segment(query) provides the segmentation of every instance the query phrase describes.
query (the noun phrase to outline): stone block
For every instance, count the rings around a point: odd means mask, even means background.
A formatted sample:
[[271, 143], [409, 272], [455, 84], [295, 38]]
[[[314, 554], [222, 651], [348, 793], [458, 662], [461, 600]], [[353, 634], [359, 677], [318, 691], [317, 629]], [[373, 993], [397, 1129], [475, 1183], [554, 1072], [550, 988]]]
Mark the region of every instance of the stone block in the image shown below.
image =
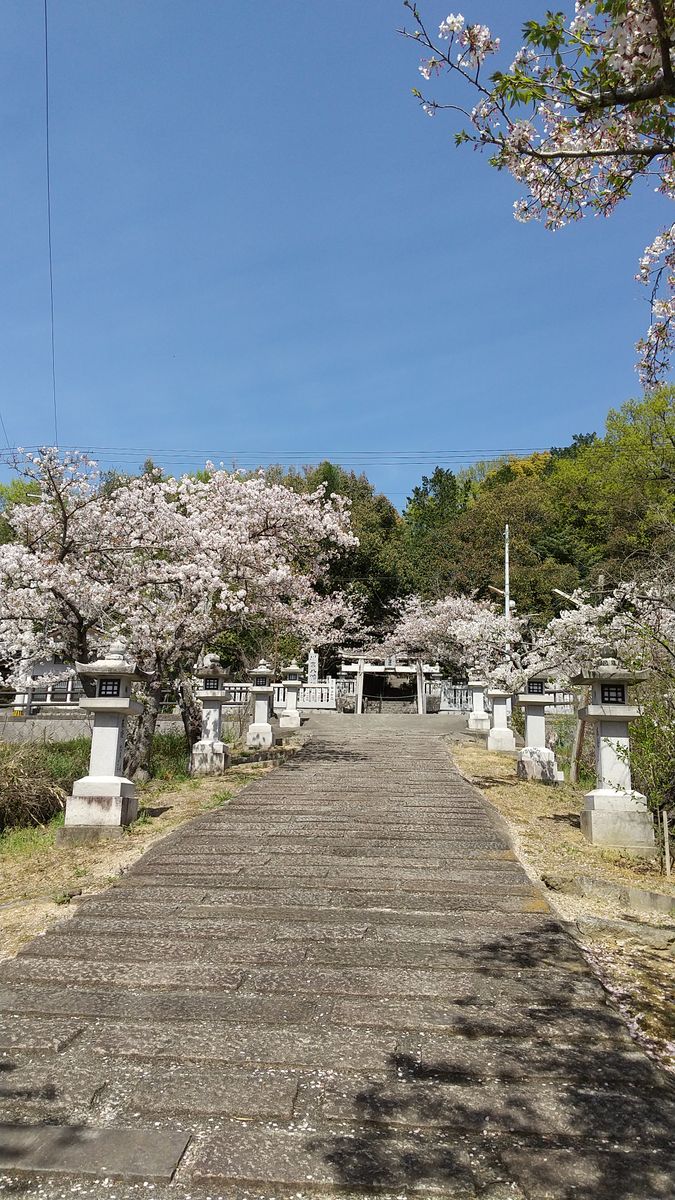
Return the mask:
[[14, 1175], [59, 1174], [112, 1179], [169, 1182], [188, 1144], [189, 1134], [171, 1131], [127, 1129], [97, 1129], [80, 1126], [63, 1126], [49, 1125], [23, 1126], [4, 1124], [0, 1126], [0, 1168]]
[[281, 730], [291, 731], [300, 729], [301, 725], [301, 719], [299, 710], [284, 710], [279, 717], [279, 726]]
[[623, 849], [639, 857], [652, 857], [655, 853], [655, 839], [653, 817], [647, 812], [618, 808], [613, 810], [601, 809], [587, 809], [581, 813], [581, 831], [587, 841], [594, 845], [610, 848]]
[[190, 774], [196, 777], [218, 775], [223, 774], [230, 766], [231, 755], [228, 746], [221, 741], [205, 741], [201, 740], [194, 745], [191, 753]]
[[504, 752], [511, 752], [516, 750], [516, 744], [514, 734], [510, 729], [498, 728], [492, 728], [488, 734], [487, 749], [491, 751]]
[[123, 825], [71, 825], [58, 828], [55, 834], [55, 845], [74, 845], [92, 843], [105, 840], [121, 838], [124, 833]]
[[246, 737], [246, 747], [254, 749], [267, 749], [271, 748], [274, 742], [272, 727], [268, 724], [263, 723], [259, 724], [254, 724], [249, 725]]
[[[125, 826], [136, 820], [138, 813], [138, 802], [135, 796], [129, 793], [111, 794], [94, 794], [89, 792], [70, 795], [66, 802], [65, 827], [88, 826]], [[95, 783], [105, 785], [105, 780], [96, 780]]]
[[490, 729], [490, 716], [486, 713], [477, 713], [473, 712], [469, 714], [468, 723], [468, 729], [474, 732], [489, 733]]
[[562, 773], [558, 770], [553, 751], [547, 748], [526, 746], [518, 753], [517, 772], [518, 778], [525, 781], [537, 781], [551, 786], [563, 781]]

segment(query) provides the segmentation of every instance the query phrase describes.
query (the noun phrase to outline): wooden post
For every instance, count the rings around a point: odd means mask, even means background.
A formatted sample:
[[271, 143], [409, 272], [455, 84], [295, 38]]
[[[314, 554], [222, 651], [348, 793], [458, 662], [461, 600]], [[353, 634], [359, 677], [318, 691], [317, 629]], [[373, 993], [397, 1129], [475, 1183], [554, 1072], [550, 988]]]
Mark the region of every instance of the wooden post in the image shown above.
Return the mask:
[[662, 811], [663, 834], [664, 844], [664, 852], [665, 874], [669, 879], [671, 876], [670, 849], [668, 818], [668, 813], [666, 807]]

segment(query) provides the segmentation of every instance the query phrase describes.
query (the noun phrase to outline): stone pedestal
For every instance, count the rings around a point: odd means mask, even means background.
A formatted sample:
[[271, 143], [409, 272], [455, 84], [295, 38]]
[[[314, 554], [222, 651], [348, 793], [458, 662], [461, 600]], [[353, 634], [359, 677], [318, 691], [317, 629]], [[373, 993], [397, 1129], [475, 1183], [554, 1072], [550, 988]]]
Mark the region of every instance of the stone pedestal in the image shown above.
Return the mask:
[[134, 783], [123, 775], [123, 766], [127, 716], [141, 714], [143, 705], [131, 699], [131, 683], [139, 677], [133, 664], [125, 660], [123, 646], [114, 645], [107, 658], [88, 664], [76, 664], [79, 676], [94, 680], [96, 696], [82, 696], [79, 707], [93, 716], [92, 740], [88, 775], [74, 782], [72, 794], [67, 800], [64, 825], [59, 841], [67, 841], [70, 828], [78, 830], [77, 840], [84, 840], [88, 832], [99, 837], [103, 831], [118, 831], [136, 819], [138, 808]]
[[192, 748], [190, 766], [190, 774], [197, 777], [223, 774], [230, 764], [231, 758], [229, 748], [221, 741], [221, 705], [230, 696], [223, 684], [225, 674], [216, 654], [204, 655], [203, 663], [196, 669], [195, 674], [201, 681], [201, 686], [195, 694], [202, 707], [202, 737]]
[[564, 781], [564, 775], [558, 768], [553, 751], [546, 746], [546, 736], [545, 708], [552, 701], [552, 697], [544, 690], [545, 680], [536, 678], [529, 681], [527, 691], [518, 695], [517, 700], [524, 713], [525, 719], [525, 746], [518, 754], [517, 776], [524, 780], [532, 780], [548, 784], [555, 784]]
[[246, 744], [248, 748], [265, 749], [271, 748], [274, 741], [273, 731], [270, 721], [270, 707], [273, 695], [273, 688], [270, 683], [272, 675], [272, 671], [262, 659], [260, 663], [251, 673], [252, 682], [251, 691], [254, 708], [254, 718], [247, 731]]
[[514, 734], [508, 726], [508, 711], [507, 702], [510, 697], [510, 693], [496, 689], [489, 689], [488, 695], [492, 702], [492, 726], [488, 735], [487, 746], [488, 750], [499, 751], [515, 751], [516, 747]]
[[282, 671], [285, 686], [286, 706], [279, 718], [279, 729], [291, 731], [299, 729], [301, 725], [300, 713], [298, 707], [298, 696], [302, 683], [300, 667], [294, 659], [292, 663]]
[[629, 762], [629, 724], [641, 714], [640, 706], [628, 705], [626, 696], [628, 684], [647, 678], [644, 672], [632, 673], [622, 668], [615, 658], [602, 659], [597, 667], [588, 669], [575, 678], [573, 682], [591, 684], [591, 703], [578, 711], [579, 719], [595, 726], [596, 746], [596, 788], [585, 795], [585, 808], [581, 818], [581, 828], [586, 839], [595, 845], [626, 850], [639, 856], [650, 857], [655, 853], [654, 823], [644, 796], [633, 790]]
[[486, 682], [482, 680], [469, 679], [468, 684], [471, 700], [471, 709], [468, 719], [468, 727], [470, 731], [489, 733], [490, 727], [490, 718], [485, 709]]

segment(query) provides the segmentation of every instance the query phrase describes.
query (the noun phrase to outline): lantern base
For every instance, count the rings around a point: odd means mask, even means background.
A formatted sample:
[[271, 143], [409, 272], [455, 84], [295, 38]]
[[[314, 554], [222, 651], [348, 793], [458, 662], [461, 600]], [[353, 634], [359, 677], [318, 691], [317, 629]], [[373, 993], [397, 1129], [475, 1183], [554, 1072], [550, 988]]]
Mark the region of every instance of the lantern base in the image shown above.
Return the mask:
[[478, 732], [489, 733], [490, 729], [490, 716], [486, 713], [477, 713], [471, 712], [468, 718], [468, 730]]
[[652, 857], [655, 853], [655, 838], [653, 818], [647, 809], [645, 797], [638, 793], [623, 793], [609, 789], [596, 789], [585, 796], [585, 809], [581, 815], [581, 830], [586, 840], [594, 845], [623, 850], [642, 857]]
[[135, 794], [117, 795], [72, 794], [66, 801], [65, 821], [64, 828], [77, 827], [118, 828], [131, 824], [138, 816], [138, 802]]
[[298, 730], [301, 726], [301, 720], [299, 710], [284, 710], [279, 717], [279, 725], [280, 729], [291, 730]]
[[269, 723], [252, 723], [248, 729], [246, 739], [246, 746], [251, 749], [267, 749], [272, 747], [274, 740], [272, 728]]
[[503, 752], [512, 752], [516, 750], [516, 744], [513, 732], [507, 728], [492, 728], [489, 733], [487, 744], [487, 750]]
[[195, 777], [219, 775], [224, 773], [230, 765], [231, 755], [228, 747], [221, 741], [207, 741], [201, 740], [193, 745], [190, 764], [190, 774]]

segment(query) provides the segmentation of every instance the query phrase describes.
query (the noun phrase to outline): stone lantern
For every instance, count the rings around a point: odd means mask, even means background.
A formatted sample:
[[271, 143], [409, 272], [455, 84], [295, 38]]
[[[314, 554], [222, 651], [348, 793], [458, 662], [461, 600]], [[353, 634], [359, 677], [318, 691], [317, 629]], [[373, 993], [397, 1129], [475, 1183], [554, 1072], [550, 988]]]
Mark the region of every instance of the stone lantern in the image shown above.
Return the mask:
[[135, 785], [123, 775], [123, 766], [127, 716], [142, 714], [142, 705], [131, 698], [132, 682], [145, 677], [137, 671], [135, 664], [125, 658], [125, 646], [115, 643], [106, 657], [88, 664], [76, 663], [78, 675], [93, 682], [95, 695], [80, 697], [79, 706], [94, 717], [88, 775], [75, 781], [71, 796], [67, 799], [64, 828], [60, 831], [59, 841], [89, 836], [119, 836], [123, 827], [136, 819], [138, 807]]
[[548, 784], [563, 782], [565, 776], [558, 769], [554, 753], [546, 744], [546, 732], [545, 709], [554, 702], [554, 696], [548, 691], [546, 674], [532, 675], [527, 682], [525, 691], [517, 695], [517, 702], [524, 712], [525, 718], [525, 747], [518, 752], [517, 777], [527, 780], [534, 780]]
[[508, 725], [508, 703], [511, 696], [510, 692], [494, 688], [490, 688], [487, 693], [492, 702], [492, 726], [488, 735], [487, 750], [504, 751], [515, 751], [516, 747], [514, 734]]
[[485, 709], [485, 696], [487, 684], [484, 680], [469, 678], [468, 687], [471, 699], [471, 709], [468, 719], [468, 727], [470, 731], [485, 733], [490, 731], [490, 718]]
[[202, 683], [196, 694], [202, 705], [202, 731], [201, 738], [193, 747], [191, 756], [190, 773], [195, 776], [217, 775], [223, 773], [229, 766], [231, 757], [228, 747], [221, 741], [221, 704], [229, 698], [230, 693], [224, 686], [225, 673], [216, 654], [211, 653], [204, 655], [201, 664], [195, 669], [195, 675]]
[[596, 788], [585, 795], [585, 809], [581, 816], [581, 828], [586, 839], [594, 845], [626, 849], [635, 854], [648, 857], [655, 852], [654, 825], [644, 796], [633, 790], [629, 762], [629, 724], [641, 715], [640, 706], [627, 704], [627, 686], [647, 679], [647, 672], [634, 672], [622, 667], [615, 657], [605, 657], [595, 666], [586, 668], [571, 681], [575, 684], [591, 685], [591, 702], [578, 711], [578, 719], [595, 725], [596, 745]]
[[250, 672], [251, 678], [251, 691], [254, 707], [254, 718], [248, 729], [246, 743], [248, 748], [270, 748], [273, 744], [273, 731], [270, 722], [270, 708], [273, 691], [271, 684], [272, 670], [265, 661], [261, 660], [259, 664]]
[[290, 665], [282, 670], [282, 675], [284, 680], [286, 699], [286, 706], [284, 711], [280, 714], [279, 725], [281, 729], [290, 730], [299, 729], [301, 724], [300, 715], [298, 708], [298, 699], [299, 691], [302, 685], [302, 671], [294, 658]]

